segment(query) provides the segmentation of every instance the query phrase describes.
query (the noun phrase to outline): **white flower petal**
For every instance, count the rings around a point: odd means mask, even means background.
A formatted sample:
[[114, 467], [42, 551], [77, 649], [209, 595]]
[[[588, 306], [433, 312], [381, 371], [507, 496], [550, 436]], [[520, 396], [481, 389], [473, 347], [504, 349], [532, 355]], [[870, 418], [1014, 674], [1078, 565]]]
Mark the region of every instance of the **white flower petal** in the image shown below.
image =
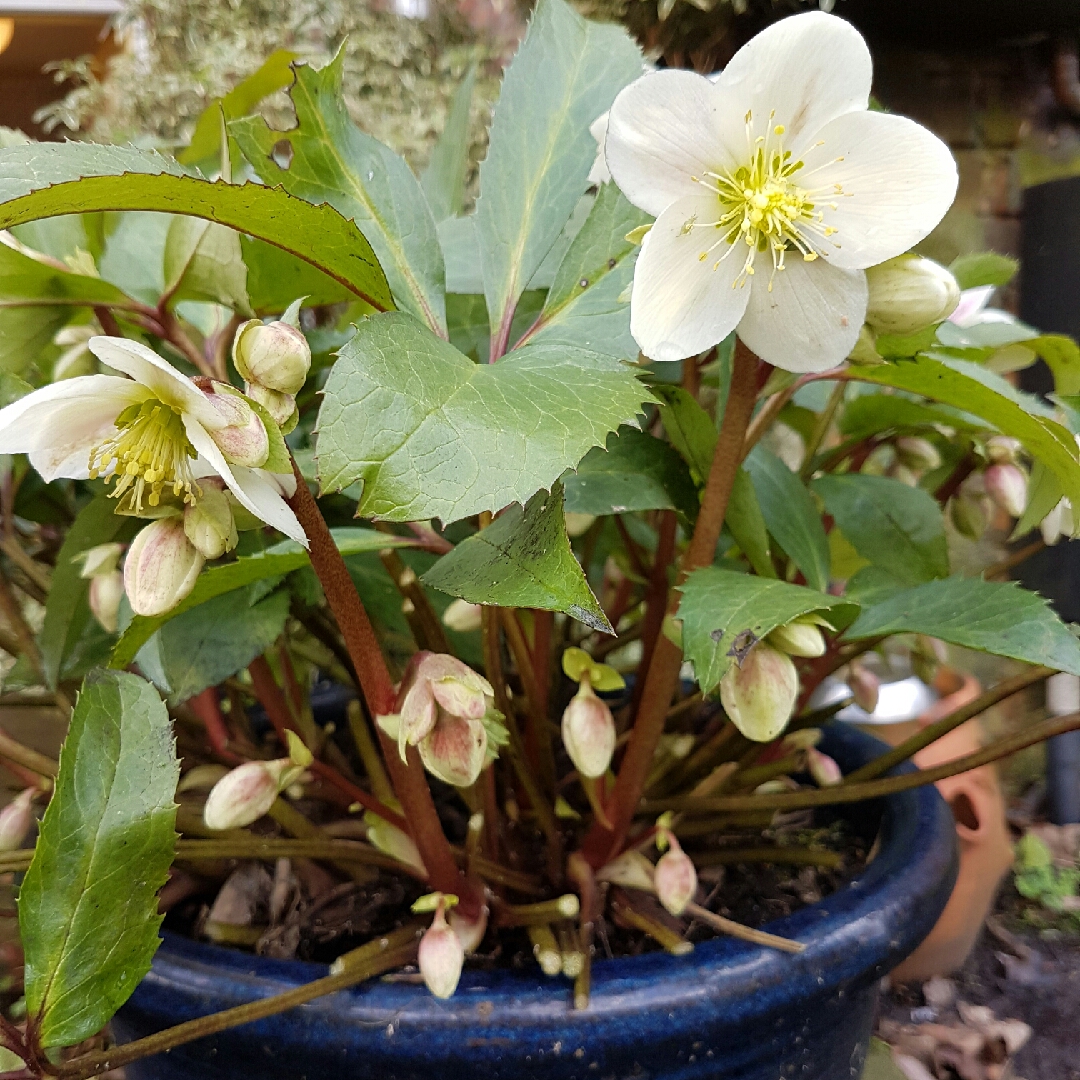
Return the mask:
[[43, 387], [0, 410], [0, 453], [28, 453], [34, 467], [47, 482], [60, 476], [82, 479], [88, 477], [89, 450], [113, 433], [116, 416], [129, 405], [146, 399], [149, 395], [147, 389], [129, 380], [107, 375], [90, 375], [66, 380]]
[[282, 478], [259, 470], [236, 466], [230, 466], [213, 440], [203, 427], [189, 416], [184, 416], [186, 434], [198, 453], [222, 478], [240, 503], [253, 515], [307, 547], [307, 538], [295, 515], [283, 499], [278, 484]]
[[864, 319], [867, 303], [867, 286], [864, 272], [842, 270], [821, 259], [808, 264], [796, 256], [787, 261], [785, 269], [774, 274], [772, 292], [768, 290], [767, 267], [762, 265], [754, 279], [746, 312], [738, 326], [738, 334], [746, 346], [763, 359], [776, 366], [792, 372], [812, 372], [826, 370], [842, 362], [854, 346]]
[[151, 390], [161, 400], [195, 416], [204, 427], [219, 428], [225, 423], [207, 402], [204, 395], [189, 378], [177, 370], [166, 360], [142, 343], [124, 338], [95, 336], [87, 343], [90, 350], [106, 365], [124, 373]]
[[779, 124], [785, 125], [784, 146], [798, 156], [817, 136], [817, 130], [835, 117], [867, 107], [872, 81], [872, 59], [863, 37], [846, 20], [821, 12], [808, 12], [777, 21], [752, 39], [737, 52], [724, 70], [719, 84], [740, 92], [746, 101], [739, 116], [740, 124], [747, 108], [752, 110], [756, 136], [764, 134], [767, 127]]
[[[662, 213], [645, 238], [636, 264], [631, 301], [631, 332], [644, 354], [654, 360], [677, 360], [697, 354], [720, 342], [734, 329], [745, 309], [750, 289], [734, 285], [745, 261], [746, 245], [736, 244], [734, 251], [715, 228], [696, 228], [687, 233], [685, 225], [692, 218], [705, 223], [715, 219], [716, 203], [711, 197], [698, 193], [674, 203]], [[700, 255], [719, 239], [721, 244], [701, 260]]]
[[732, 105], [731, 95], [705, 77], [685, 70], [669, 69], [645, 75], [621, 91], [610, 110], [605, 147], [607, 165], [614, 180], [632, 203], [656, 217], [677, 199], [694, 195], [700, 188], [690, 177], [736, 166], [736, 153], [746, 153], [746, 139], [742, 112]]
[[588, 183], [598, 186], [611, 180], [611, 175], [608, 169], [604, 152], [609, 117], [609, 113], [605, 112], [594, 121], [589, 128], [590, 133], [597, 143], [597, 154], [588, 177]]
[[842, 115], [818, 131], [820, 143], [802, 155], [806, 167], [796, 176], [800, 183], [815, 195], [814, 201], [824, 212], [824, 224], [839, 230], [824, 242], [822, 249], [833, 264], [849, 269], [864, 269], [901, 254], [926, 236], [940, 221], [953, 201], [958, 183], [956, 164], [946, 144], [926, 129], [906, 118], [889, 114], [865, 112]]

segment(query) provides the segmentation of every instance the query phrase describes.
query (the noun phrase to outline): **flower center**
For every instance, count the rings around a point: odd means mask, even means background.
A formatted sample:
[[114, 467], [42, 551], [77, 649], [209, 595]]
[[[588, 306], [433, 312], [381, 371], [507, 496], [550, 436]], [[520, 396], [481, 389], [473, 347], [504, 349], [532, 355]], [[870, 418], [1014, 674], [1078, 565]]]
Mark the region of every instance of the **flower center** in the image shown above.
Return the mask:
[[[796, 180], [805, 164], [783, 146], [785, 126], [772, 123], [776, 112], [770, 113], [768, 134], [754, 137], [751, 112], [746, 113], [748, 155], [746, 165], [690, 178], [717, 194], [720, 214], [715, 221], [700, 223], [693, 217], [682, 226], [684, 235], [699, 227], [715, 229], [721, 234], [698, 258], [704, 263], [717, 248], [727, 244], [727, 249], [713, 264], [714, 272], [742, 240], [748, 246], [744, 263], [732, 286], [742, 286], [755, 272], [753, 264], [758, 253], [770, 253], [772, 268], [768, 287], [771, 292], [775, 272], [784, 270], [786, 253], [795, 249], [808, 263], [829, 254], [828, 246], [840, 247], [831, 237], [838, 231], [824, 223], [824, 208], [836, 209], [835, 197], [847, 195], [839, 184], [813, 191]], [[821, 198], [830, 200], [822, 206]], [[798, 179], [806, 181], [806, 173]]]
[[103, 474], [107, 483], [116, 476], [117, 483], [110, 497], [121, 499], [120, 511], [142, 513], [144, 495], [149, 506], [157, 506], [166, 487], [171, 485], [173, 496], [183, 496], [183, 502], [194, 504], [201, 492], [191, 473], [189, 461], [198, 456], [186, 435], [179, 410], [152, 397], [141, 403], [133, 404], [120, 413], [115, 422], [116, 432], [90, 452], [89, 468], [91, 480]]

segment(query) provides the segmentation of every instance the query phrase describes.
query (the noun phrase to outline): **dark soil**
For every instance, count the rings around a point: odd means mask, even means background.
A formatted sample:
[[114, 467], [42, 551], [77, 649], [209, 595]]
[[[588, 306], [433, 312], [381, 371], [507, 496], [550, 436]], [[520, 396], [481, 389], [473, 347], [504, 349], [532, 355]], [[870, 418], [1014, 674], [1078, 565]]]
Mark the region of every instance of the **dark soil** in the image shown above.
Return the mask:
[[[1004, 888], [996, 905], [996, 913], [983, 930], [967, 963], [953, 978], [960, 999], [976, 1005], [988, 1005], [1000, 1019], [1013, 1018], [1025, 1021], [1034, 1031], [1029, 1043], [1013, 1058], [1013, 1075], [1028, 1080], [1080, 1080], [1080, 934], [1061, 926], [1042, 930], [1032, 925], [1029, 905], [1019, 897], [1009, 882]], [[951, 1017], [928, 1014], [919, 985], [913, 984], [882, 993], [881, 1016], [903, 1023], [946, 1020]]]

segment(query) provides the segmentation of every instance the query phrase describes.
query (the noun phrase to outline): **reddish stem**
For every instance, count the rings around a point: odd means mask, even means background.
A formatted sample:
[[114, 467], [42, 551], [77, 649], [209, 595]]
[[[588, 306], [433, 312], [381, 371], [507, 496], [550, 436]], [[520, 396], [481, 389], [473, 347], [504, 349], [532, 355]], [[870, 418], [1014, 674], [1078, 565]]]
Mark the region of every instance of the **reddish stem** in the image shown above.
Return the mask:
[[239, 764], [243, 760], [228, 748], [229, 734], [220, 706], [216, 688], [210, 687], [191, 698], [188, 703], [192, 711], [204, 725], [212, 749], [221, 759], [231, 764]]
[[[657, 640], [662, 628], [668, 604], [669, 585], [668, 574], [675, 552], [676, 516], [673, 511], [662, 511], [657, 547], [645, 595], [645, 612], [642, 631], [643, 651], [641, 667], [645, 672], [649, 669]], [[644, 687], [644, 681], [635, 685], [632, 711], [635, 715]]]

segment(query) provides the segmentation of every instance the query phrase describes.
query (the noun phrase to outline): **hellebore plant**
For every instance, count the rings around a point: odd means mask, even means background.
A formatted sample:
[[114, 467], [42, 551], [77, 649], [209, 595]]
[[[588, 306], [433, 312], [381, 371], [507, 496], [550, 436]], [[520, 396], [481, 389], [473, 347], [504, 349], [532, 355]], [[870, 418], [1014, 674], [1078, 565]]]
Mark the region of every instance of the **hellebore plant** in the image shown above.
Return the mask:
[[[973, 312], [1015, 268], [996, 255], [967, 256], [948, 270], [908, 251], [940, 221], [956, 190], [956, 167], [943, 143], [908, 119], [867, 109], [872, 67], [865, 43], [842, 19], [819, 13], [787, 17], [750, 41], [714, 79], [676, 70], [651, 72], [622, 28], [587, 23], [560, 0], [541, 0], [504, 82], [472, 212], [463, 203], [466, 149], [453, 141], [470, 104], [465, 93], [424, 176], [348, 122], [339, 94], [343, 57], [320, 71], [294, 66], [296, 128], [275, 132], [258, 116], [227, 120], [220, 150], [191, 165], [135, 148], [25, 143], [0, 150], [0, 331], [22, 327], [1, 384], [0, 451], [5, 457], [0, 587], [6, 692], [31, 688], [73, 711], [59, 764], [0, 732], [0, 757], [27, 790], [3, 814], [0, 872], [22, 872], [17, 908], [25, 958], [25, 1020], [0, 1014], [0, 1041], [35, 1076], [85, 1077], [411, 964], [436, 997], [452, 996], [473, 955], [531, 950], [543, 974], [573, 981], [566, 1006], [587, 1009], [596, 933], [615, 924], [644, 946], [686, 954], [701, 926], [795, 954], [807, 945], [736, 924], [709, 909], [697, 880], [701, 857], [775, 813], [879, 796], [973, 767], [1080, 724], [1080, 716], [1053, 717], [934, 772], [884, 775], [951, 728], [1057, 670], [1080, 674], [1080, 644], [1040, 598], [1002, 579], [1021, 556], [1005, 553], [976, 577], [955, 572], [965, 537], [1042, 534], [1021, 555], [1071, 532], [1080, 488], [1080, 351], [1071, 340]], [[402, 898], [385, 934], [339, 955], [326, 979], [117, 1048], [65, 1051], [97, 1036], [148, 969], [158, 944], [159, 906], [174, 925], [261, 949], [342, 881], [361, 891], [388, 876]], [[950, 643], [1026, 664], [970, 704], [848, 777], [816, 745], [831, 714], [813, 695], [829, 676], [844, 680], [862, 707], [875, 708], [883, 656], [932, 679]], [[223, 865], [256, 882], [275, 879], [241, 925], [187, 916], [239, 890]], [[1022, 394], [994, 373], [1018, 358], [1046, 357], [1058, 385], [1051, 405]], [[351, 696], [344, 722], [320, 723], [311, 691], [327, 677]], [[47, 806], [33, 849], [24, 846], [36, 802]], [[139, 873], [112, 871], [137, 850]]]

